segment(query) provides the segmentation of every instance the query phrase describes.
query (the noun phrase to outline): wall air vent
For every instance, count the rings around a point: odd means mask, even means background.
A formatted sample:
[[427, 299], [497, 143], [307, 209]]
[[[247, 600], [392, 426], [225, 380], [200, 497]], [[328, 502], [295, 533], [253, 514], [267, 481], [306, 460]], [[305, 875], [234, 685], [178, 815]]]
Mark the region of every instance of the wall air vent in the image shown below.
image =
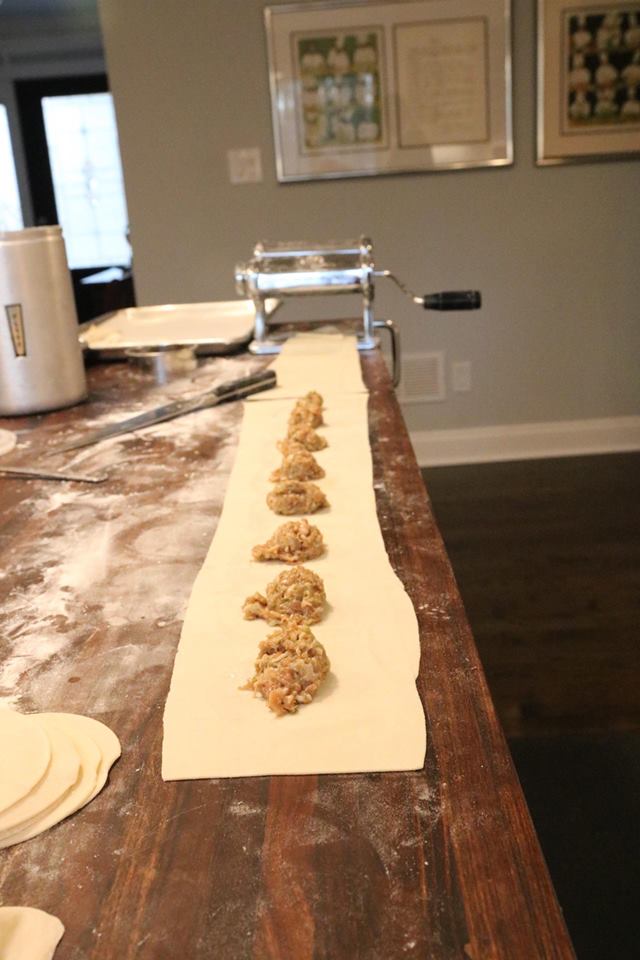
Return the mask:
[[431, 352], [404, 354], [402, 361], [402, 376], [398, 399], [403, 403], [422, 403], [442, 401], [446, 398], [444, 363], [444, 351]]

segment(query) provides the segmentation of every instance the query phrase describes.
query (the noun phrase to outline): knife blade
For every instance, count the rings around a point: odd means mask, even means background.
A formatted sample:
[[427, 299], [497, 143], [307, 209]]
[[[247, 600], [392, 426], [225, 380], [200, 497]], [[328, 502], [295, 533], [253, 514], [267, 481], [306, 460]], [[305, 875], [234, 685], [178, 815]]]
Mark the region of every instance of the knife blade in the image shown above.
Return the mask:
[[98, 429], [73, 440], [56, 446], [46, 452], [47, 457], [98, 443], [126, 433], [132, 432], [170, 420], [198, 410], [209, 408], [222, 403], [240, 399], [271, 388], [276, 385], [276, 374], [272, 369], [268, 369], [234, 381], [229, 381], [193, 398], [175, 401], [158, 407], [141, 414]]
[[66, 481], [93, 483], [101, 483], [108, 479], [107, 474], [96, 474], [91, 476], [67, 472], [49, 471], [35, 467], [31, 468], [9, 467], [2, 466], [0, 469], [0, 475], [6, 475], [11, 477], [30, 478], [35, 478], [47, 480]]

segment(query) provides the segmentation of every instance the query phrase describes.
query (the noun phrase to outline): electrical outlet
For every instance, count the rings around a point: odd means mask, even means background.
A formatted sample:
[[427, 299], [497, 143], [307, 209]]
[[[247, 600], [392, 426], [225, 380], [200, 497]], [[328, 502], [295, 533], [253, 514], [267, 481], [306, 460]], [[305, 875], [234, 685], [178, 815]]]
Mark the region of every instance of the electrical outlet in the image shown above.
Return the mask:
[[469, 392], [472, 388], [472, 370], [471, 361], [456, 361], [451, 363], [451, 378], [453, 391], [458, 392]]
[[261, 152], [258, 147], [250, 148], [232, 149], [227, 152], [228, 159], [229, 179], [232, 184], [240, 184], [261, 182], [263, 178], [262, 175]]

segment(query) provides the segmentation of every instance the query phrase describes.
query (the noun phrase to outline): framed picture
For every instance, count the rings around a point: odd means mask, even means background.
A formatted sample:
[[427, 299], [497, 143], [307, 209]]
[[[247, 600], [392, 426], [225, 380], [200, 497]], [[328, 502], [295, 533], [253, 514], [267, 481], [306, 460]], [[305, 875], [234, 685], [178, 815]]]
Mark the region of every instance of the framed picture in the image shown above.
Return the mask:
[[357, 176], [512, 164], [511, 69], [509, 0], [349, 0], [320, 0], [267, 7], [265, 13], [278, 181]]
[[538, 0], [538, 103], [537, 160], [540, 165], [600, 159], [627, 159], [640, 152], [640, 0], [628, 3], [605, 0], [583, 3], [566, 0]]

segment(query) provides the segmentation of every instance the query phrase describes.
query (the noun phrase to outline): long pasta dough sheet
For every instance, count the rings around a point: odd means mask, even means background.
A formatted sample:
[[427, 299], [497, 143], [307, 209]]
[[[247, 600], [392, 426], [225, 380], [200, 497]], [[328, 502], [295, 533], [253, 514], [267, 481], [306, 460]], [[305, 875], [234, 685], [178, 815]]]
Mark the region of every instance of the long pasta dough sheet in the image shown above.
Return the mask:
[[[250, 402], [301, 397], [310, 389], [314, 389], [326, 397], [335, 394], [367, 393], [366, 387], [363, 383], [355, 336], [332, 333], [304, 333], [290, 337], [284, 344], [273, 365], [277, 375], [277, 387], [249, 398]], [[312, 370], [312, 382], [309, 375]]]
[[327, 474], [319, 483], [331, 505], [308, 519], [320, 528], [328, 548], [323, 558], [304, 564], [323, 578], [329, 604], [324, 619], [310, 628], [330, 656], [331, 671], [312, 703], [301, 707], [296, 714], [278, 717], [268, 709], [264, 700], [239, 689], [252, 675], [259, 643], [273, 629], [263, 621], [244, 621], [241, 608], [246, 596], [263, 589], [287, 564], [253, 562], [250, 548], [267, 540], [281, 523], [293, 518], [276, 516], [266, 505], [270, 473], [281, 461], [275, 442], [285, 436], [291, 399], [246, 404], [237, 455], [218, 528], [192, 592], [183, 626], [165, 711], [162, 774], [165, 780], [218, 777], [408, 770], [422, 768], [426, 745], [425, 715], [416, 688], [420, 651], [418, 627], [412, 603], [390, 565], [377, 519], [368, 434], [366, 393], [325, 396], [325, 427], [320, 428], [330, 445], [315, 455]]

